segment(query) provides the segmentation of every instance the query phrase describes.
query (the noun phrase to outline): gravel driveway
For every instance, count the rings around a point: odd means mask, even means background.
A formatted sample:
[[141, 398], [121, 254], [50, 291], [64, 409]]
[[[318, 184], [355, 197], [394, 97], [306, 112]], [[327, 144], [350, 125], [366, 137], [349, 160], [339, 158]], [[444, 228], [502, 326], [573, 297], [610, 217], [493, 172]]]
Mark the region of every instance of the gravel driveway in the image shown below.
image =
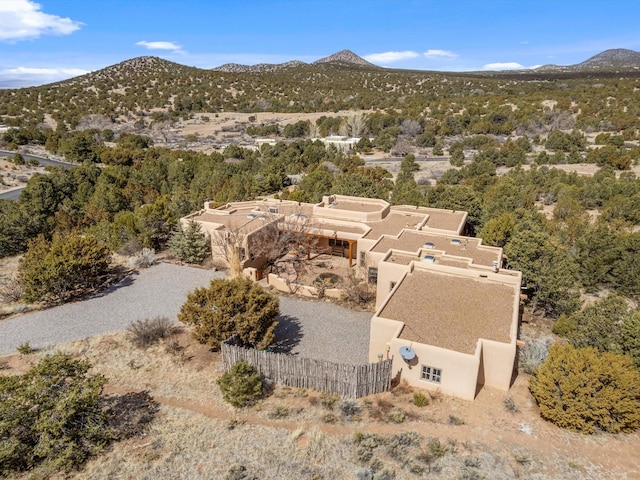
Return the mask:
[[[27, 341], [33, 348], [42, 348], [96, 335], [112, 333], [124, 330], [134, 321], [162, 315], [175, 318], [190, 291], [198, 287], [207, 286], [211, 279], [224, 277], [220, 272], [165, 263], [161, 263], [151, 268], [142, 270], [99, 295], [89, 299], [15, 317], [0, 321], [0, 356], [15, 353], [17, 347]], [[304, 300], [295, 297], [281, 296], [281, 317], [277, 332], [277, 350], [327, 360], [351, 363], [367, 362], [371, 313], [363, 312], [354, 312], [326, 302]]]

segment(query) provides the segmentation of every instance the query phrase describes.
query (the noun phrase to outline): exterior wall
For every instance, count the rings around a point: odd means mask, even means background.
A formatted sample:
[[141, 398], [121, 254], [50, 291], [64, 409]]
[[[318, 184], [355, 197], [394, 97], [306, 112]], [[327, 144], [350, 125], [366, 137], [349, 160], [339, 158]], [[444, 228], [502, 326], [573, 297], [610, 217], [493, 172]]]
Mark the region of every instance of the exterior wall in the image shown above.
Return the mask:
[[[401, 373], [401, 379], [406, 380], [409, 384], [417, 387], [440, 392], [467, 400], [473, 400], [476, 394], [480, 362], [479, 352], [474, 355], [470, 355], [423, 344], [410, 344], [407, 340], [395, 339], [391, 342], [391, 351], [393, 355], [393, 374]], [[435, 383], [421, 379], [422, 366], [428, 366], [441, 369], [441, 383]], [[403, 346], [410, 346], [416, 353], [416, 358], [408, 363], [400, 357], [399, 350]]]
[[[340, 195], [334, 195], [330, 196], [324, 196], [321, 203], [314, 205], [313, 210], [314, 216], [323, 217], [329, 219], [339, 219], [354, 222], [369, 222], [382, 220], [390, 211], [390, 206], [386, 201], [373, 199], [352, 197]], [[332, 208], [329, 206], [334, 202], [339, 205], [340, 201], [349, 202], [357, 202], [371, 205], [376, 209], [372, 211], [363, 211]]]
[[392, 358], [391, 347], [392, 340], [400, 334], [404, 325], [403, 322], [380, 318], [374, 316], [371, 321], [369, 355], [369, 362], [375, 362], [380, 360], [379, 355], [381, 353], [384, 359]]
[[484, 377], [484, 385], [505, 391], [509, 391], [516, 358], [516, 346], [515, 342], [508, 344], [482, 339], [482, 358]]
[[385, 302], [391, 291], [391, 283], [394, 282], [399, 283], [406, 274], [410, 271], [410, 265], [396, 264], [382, 261], [378, 263], [378, 280], [376, 290], [376, 310]]

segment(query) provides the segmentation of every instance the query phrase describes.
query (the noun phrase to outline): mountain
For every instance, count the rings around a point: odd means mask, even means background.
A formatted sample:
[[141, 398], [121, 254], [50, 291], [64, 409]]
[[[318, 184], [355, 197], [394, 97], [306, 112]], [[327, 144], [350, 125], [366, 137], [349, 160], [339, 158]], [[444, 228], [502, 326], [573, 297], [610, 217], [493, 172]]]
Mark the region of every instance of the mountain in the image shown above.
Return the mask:
[[627, 49], [609, 49], [594, 56], [574, 66], [575, 68], [590, 69], [620, 69], [631, 68], [636, 69], [640, 68], [640, 52]]
[[605, 71], [636, 71], [640, 70], [640, 52], [627, 49], [609, 49], [593, 56], [586, 60], [577, 64], [564, 66], [558, 65], [546, 65], [536, 68], [536, 71], [543, 72], [578, 72]]
[[353, 66], [373, 68], [381, 68], [365, 60], [361, 57], [349, 50], [345, 49], [334, 54], [320, 59], [312, 63], [315, 65], [327, 63], [340, 64], [344, 66]]
[[152, 56], [141, 56], [121, 62], [87, 74], [59, 82], [53, 85], [64, 86], [79, 84], [84, 85], [89, 84], [122, 82], [128, 85], [137, 79], [152, 78], [153, 76], [170, 75], [176, 76], [187, 75], [197, 69]]
[[280, 64], [274, 64], [262, 63], [250, 66], [236, 63], [227, 63], [215, 68], [211, 69], [213, 71], [231, 73], [271, 73], [306, 65], [304, 62], [296, 60]]
[[[214, 71], [232, 73], [271, 73], [301, 66], [306, 66], [307, 64], [301, 61], [295, 60], [280, 64], [269, 64], [263, 63], [252, 66], [234, 63], [228, 63], [212, 69]], [[365, 60], [351, 51], [346, 49], [320, 59], [310, 65], [316, 65], [331, 64], [349, 67], [381, 68]]]

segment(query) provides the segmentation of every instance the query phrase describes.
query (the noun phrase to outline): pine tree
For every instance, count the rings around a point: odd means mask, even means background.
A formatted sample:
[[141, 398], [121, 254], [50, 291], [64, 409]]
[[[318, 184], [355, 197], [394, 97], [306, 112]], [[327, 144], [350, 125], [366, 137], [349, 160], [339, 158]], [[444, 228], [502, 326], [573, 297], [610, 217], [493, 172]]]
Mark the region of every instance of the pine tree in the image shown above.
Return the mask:
[[169, 248], [172, 254], [182, 261], [188, 263], [199, 264], [207, 257], [208, 253], [209, 243], [205, 235], [201, 233], [200, 224], [194, 221], [190, 221], [186, 227], [179, 226], [177, 230], [173, 232], [168, 242]]

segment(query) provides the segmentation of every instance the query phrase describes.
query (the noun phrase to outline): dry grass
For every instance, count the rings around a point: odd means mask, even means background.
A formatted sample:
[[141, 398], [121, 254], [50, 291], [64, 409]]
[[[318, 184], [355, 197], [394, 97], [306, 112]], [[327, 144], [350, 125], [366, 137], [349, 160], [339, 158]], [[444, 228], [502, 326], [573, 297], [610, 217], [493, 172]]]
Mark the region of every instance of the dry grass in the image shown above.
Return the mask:
[[[519, 478], [544, 479], [590, 479], [637, 478], [637, 466], [634, 461], [640, 440], [639, 435], [586, 437], [567, 433], [541, 420], [526, 388], [526, 381], [519, 379], [510, 394], [519, 407], [518, 413], [504, 412], [503, 393], [485, 389], [474, 403], [433, 394], [427, 407], [419, 408], [412, 404], [415, 390], [400, 383], [393, 392], [358, 400], [363, 412], [350, 420], [342, 418], [338, 409], [339, 399], [332, 403], [318, 393], [278, 386], [272, 395], [250, 409], [234, 409], [222, 401], [216, 381], [221, 372], [220, 356], [193, 342], [187, 332], [175, 334], [143, 350], [134, 347], [124, 333], [93, 338], [61, 346], [61, 350], [93, 362], [94, 369], [111, 379], [106, 392], [117, 393], [148, 390], [161, 407], [144, 436], [118, 442], [105, 454], [90, 461], [82, 471], [74, 473], [70, 478], [89, 479], [134, 478], [138, 479], [177, 478], [199, 479], [224, 478], [232, 467], [244, 471], [248, 478], [308, 479], [353, 479], [361, 468], [395, 469], [397, 480], [424, 478], [426, 468], [440, 471], [438, 478], [460, 478], [466, 469], [478, 469], [484, 478], [505, 479]], [[1, 375], [11, 375], [27, 369], [29, 363], [52, 351], [37, 351], [28, 358], [15, 355], [3, 359]], [[356, 431], [374, 435], [380, 446], [371, 447], [372, 455], [363, 463], [362, 450], [354, 439]], [[421, 456], [436, 439], [447, 448], [447, 454], [426, 465]], [[402, 423], [393, 423], [388, 415], [396, 409], [402, 409], [407, 415]], [[402, 437], [416, 431], [420, 439], [405, 445]], [[450, 415], [464, 419], [464, 424], [449, 425]], [[176, 343], [186, 353], [186, 359], [176, 354]], [[332, 422], [325, 421], [328, 412], [334, 415]], [[325, 404], [333, 404], [333, 413]]]

